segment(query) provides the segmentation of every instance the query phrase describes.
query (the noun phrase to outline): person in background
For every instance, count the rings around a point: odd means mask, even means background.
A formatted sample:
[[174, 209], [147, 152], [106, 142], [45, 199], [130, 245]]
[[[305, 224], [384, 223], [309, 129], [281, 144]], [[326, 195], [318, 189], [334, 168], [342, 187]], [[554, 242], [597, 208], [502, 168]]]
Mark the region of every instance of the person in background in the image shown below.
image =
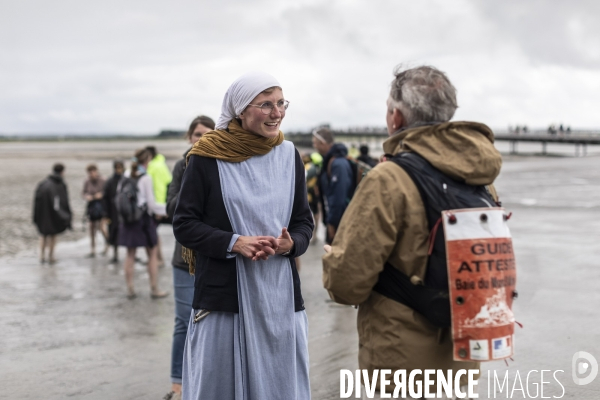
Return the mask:
[[152, 158], [148, 165], [147, 173], [152, 179], [154, 195], [157, 204], [166, 204], [167, 198], [167, 189], [172, 180], [172, 175], [167, 165], [164, 155], [158, 153], [155, 146], [147, 146], [146, 148], [150, 153]]
[[[164, 155], [158, 153], [156, 147], [152, 146], [147, 146], [146, 148], [150, 153], [152, 157], [147, 169], [147, 173], [152, 179], [154, 194], [157, 204], [165, 205], [167, 200], [167, 193], [168, 187], [172, 180], [172, 176], [165, 159]], [[159, 237], [157, 247], [157, 258], [159, 267], [164, 267], [164, 260]], [[157, 220], [160, 223], [165, 221]]]
[[360, 151], [360, 156], [356, 159], [359, 161], [363, 162], [371, 167], [373, 167], [378, 164], [378, 161], [371, 157], [370, 158], [369, 151], [369, 147], [366, 145], [361, 145], [359, 149]]
[[333, 132], [327, 128], [321, 128], [313, 131], [313, 146], [323, 158], [323, 164], [319, 173], [318, 186], [322, 206], [323, 220], [326, 230], [326, 243], [329, 244], [332, 242], [343, 214], [347, 207], [355, 189], [353, 174], [350, 164], [346, 157], [348, 153], [347, 147], [342, 143], [335, 143]]
[[319, 212], [319, 199], [320, 197], [318, 187], [318, 179], [319, 169], [310, 154], [306, 154], [302, 157], [305, 168], [306, 174], [307, 197], [309, 206], [313, 215], [313, 219], [315, 224], [311, 241], [318, 240], [316, 235], [318, 227], [318, 221], [320, 217]]
[[91, 258], [95, 257], [96, 232], [100, 231], [105, 240], [105, 244], [104, 255], [106, 255], [108, 248], [108, 237], [104, 225], [105, 212], [102, 199], [105, 181], [100, 175], [96, 164], [89, 164], [86, 169], [88, 176], [83, 186], [82, 195], [83, 199], [87, 201], [86, 212], [88, 218], [89, 224], [90, 239], [91, 251], [87, 257]]
[[158, 273], [157, 246], [158, 240], [156, 218], [160, 219], [166, 216], [165, 204], [159, 204], [155, 201], [151, 177], [146, 173], [147, 167], [151, 159], [151, 153], [145, 149], [140, 149], [135, 154], [135, 161], [131, 165], [130, 179], [135, 180], [137, 187], [137, 206], [146, 210], [138, 221], [127, 224], [123, 222], [119, 229], [118, 244], [127, 248], [127, 254], [124, 264], [125, 276], [129, 299], [134, 299], [136, 295], [133, 284], [135, 256], [137, 247], [145, 247], [149, 256], [147, 265], [151, 290], [151, 298], [155, 299], [167, 296], [168, 292], [158, 290]]
[[119, 224], [120, 224], [118, 211], [116, 207], [115, 198], [117, 194], [117, 189], [125, 171], [124, 164], [122, 161], [117, 160], [113, 162], [113, 175], [106, 181], [103, 194], [103, 202], [107, 226], [108, 240], [109, 245], [113, 247], [113, 256], [111, 260], [112, 263], [118, 263], [118, 242]]
[[63, 177], [65, 168], [63, 164], [58, 163], [53, 166], [53, 173], [44, 180], [38, 184], [35, 193], [34, 202], [33, 221], [37, 228], [41, 236], [40, 245], [40, 263], [46, 263], [46, 249], [48, 249], [48, 262], [53, 265], [57, 261], [54, 256], [54, 250], [56, 242], [56, 236], [67, 229], [71, 229], [72, 214], [69, 203], [67, 186], [64, 181]]
[[[173, 272], [173, 283], [175, 307], [175, 323], [172, 342], [171, 371], [170, 375], [172, 384], [171, 391], [165, 396], [163, 400], [181, 400], [183, 355], [194, 294], [194, 276], [189, 273], [188, 263], [183, 260], [181, 244], [175, 240], [175, 247], [172, 260]], [[176, 163], [173, 169], [172, 180], [167, 192], [167, 215], [172, 218], [177, 202], [183, 174], [186, 166], [186, 157], [190, 149], [183, 154], [183, 158]], [[202, 115], [195, 118], [190, 125], [185, 136], [190, 145], [194, 145], [204, 134], [215, 128], [215, 123], [211, 118]]]

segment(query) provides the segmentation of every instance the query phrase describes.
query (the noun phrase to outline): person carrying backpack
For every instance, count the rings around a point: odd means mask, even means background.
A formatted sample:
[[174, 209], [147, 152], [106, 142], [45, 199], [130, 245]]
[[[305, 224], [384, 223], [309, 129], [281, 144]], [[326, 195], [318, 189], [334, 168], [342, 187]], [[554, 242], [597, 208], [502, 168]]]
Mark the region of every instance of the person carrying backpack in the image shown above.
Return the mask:
[[323, 156], [323, 164], [318, 179], [318, 186], [323, 214], [323, 222], [326, 227], [326, 236], [325, 241], [329, 244], [332, 242], [341, 219], [353, 195], [356, 185], [356, 177], [351, 164], [347, 158], [348, 150], [346, 146], [342, 143], [335, 143], [333, 132], [327, 128], [321, 128], [313, 131], [313, 146], [317, 152]]
[[147, 166], [151, 159], [151, 153], [145, 149], [140, 149], [135, 154], [136, 161], [132, 163], [130, 177], [122, 179], [119, 185], [116, 203], [118, 208], [121, 221], [118, 239], [119, 245], [127, 248], [127, 254], [124, 264], [125, 276], [129, 299], [134, 299], [136, 295], [133, 283], [135, 256], [137, 247], [143, 247], [147, 248], [148, 258], [147, 268], [150, 276], [151, 295], [153, 299], [165, 297], [168, 293], [158, 289], [158, 271], [157, 246], [158, 240], [156, 218], [163, 218], [166, 214], [165, 205], [157, 204], [154, 197], [152, 180], [146, 172]]
[[[424, 66], [406, 70], [396, 69], [389, 97], [386, 121], [390, 137], [383, 146], [391, 161], [380, 163], [363, 179], [339, 226], [333, 246], [325, 246], [326, 253], [323, 258], [323, 282], [331, 298], [338, 303], [358, 306], [359, 368], [368, 370], [371, 377], [374, 369], [406, 370], [407, 375], [418, 369], [452, 370], [453, 374], [460, 369], [479, 369], [477, 361], [456, 361], [453, 349], [453, 337], [449, 327], [440, 327], [412, 307], [393, 298], [393, 293], [381, 289], [380, 276], [387, 267], [407, 277], [409, 285], [420, 286], [436, 280], [428, 270], [431, 228], [427, 217], [428, 211], [420, 190], [430, 183], [442, 193], [450, 188], [457, 191], [448, 196], [473, 198], [472, 193], [478, 193], [481, 207], [495, 207], [491, 185], [500, 172], [501, 156], [493, 145], [494, 135], [486, 125], [474, 122], [449, 122], [457, 108], [456, 90], [444, 73], [432, 67]], [[460, 385], [465, 385], [467, 379], [461, 379]], [[425, 307], [424, 312], [431, 311], [431, 307]]]

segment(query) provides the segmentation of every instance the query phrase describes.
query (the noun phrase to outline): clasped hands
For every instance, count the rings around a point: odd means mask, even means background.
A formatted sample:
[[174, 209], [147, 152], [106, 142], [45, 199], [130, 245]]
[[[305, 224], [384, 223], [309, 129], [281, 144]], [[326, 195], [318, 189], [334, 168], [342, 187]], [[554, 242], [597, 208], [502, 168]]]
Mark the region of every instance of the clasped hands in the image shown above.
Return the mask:
[[261, 260], [266, 260], [271, 256], [288, 252], [293, 248], [294, 243], [286, 227], [281, 230], [281, 235], [277, 238], [270, 236], [240, 236], [235, 243], [231, 251], [239, 254], [254, 261]]

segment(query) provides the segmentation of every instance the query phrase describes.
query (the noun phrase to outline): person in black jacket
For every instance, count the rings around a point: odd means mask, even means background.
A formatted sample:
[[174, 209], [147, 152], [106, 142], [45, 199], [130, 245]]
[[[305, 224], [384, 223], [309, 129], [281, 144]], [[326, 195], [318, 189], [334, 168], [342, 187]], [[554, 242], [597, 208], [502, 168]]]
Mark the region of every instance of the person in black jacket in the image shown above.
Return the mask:
[[51, 265], [56, 262], [54, 255], [54, 249], [56, 242], [56, 235], [63, 232], [68, 228], [71, 229], [72, 212], [70, 208], [67, 187], [63, 179], [64, 171], [65, 168], [63, 164], [58, 163], [53, 166], [53, 174], [49, 175], [46, 179], [39, 183], [35, 192], [33, 220], [41, 236], [40, 247], [40, 263], [46, 262], [45, 253], [46, 248], [48, 248], [48, 261]]
[[[183, 353], [192, 305], [194, 290], [194, 277], [189, 274], [188, 264], [182, 259], [182, 245], [176, 241], [172, 259], [175, 308], [175, 322], [172, 345], [171, 372], [172, 389], [164, 399], [173, 400], [181, 399]], [[176, 163], [172, 172], [172, 180], [168, 188], [167, 199], [167, 214], [171, 219], [174, 213], [186, 164], [186, 157], [190, 149], [183, 154], [183, 158]], [[215, 123], [211, 118], [202, 115], [195, 118], [191, 123], [185, 137], [192, 146], [205, 134], [215, 128]]]
[[118, 248], [119, 216], [115, 201], [117, 193], [117, 189], [125, 171], [124, 163], [116, 159], [113, 163], [113, 174], [106, 182], [103, 193], [103, 204], [106, 216], [108, 228], [108, 244], [113, 247], [113, 256], [110, 263], [118, 263]]
[[304, 166], [298, 152], [290, 141], [285, 141], [279, 128], [289, 105], [277, 80], [270, 75], [258, 72], [244, 75], [232, 84], [225, 95], [216, 130], [206, 133], [189, 152], [173, 221], [175, 238], [185, 247], [184, 253], [195, 273], [193, 308], [184, 354], [183, 373], [183, 395], [185, 400], [213, 399], [230, 400], [242, 398], [253, 400], [292, 397], [298, 400], [310, 399], [308, 368], [307, 320], [294, 258], [303, 254], [309, 245], [314, 224], [307, 200]]
[[368, 165], [372, 168], [376, 166], [378, 163], [378, 161], [369, 156], [369, 146], [364, 144], [359, 147], [360, 154], [357, 158], [358, 161], [361, 161]]

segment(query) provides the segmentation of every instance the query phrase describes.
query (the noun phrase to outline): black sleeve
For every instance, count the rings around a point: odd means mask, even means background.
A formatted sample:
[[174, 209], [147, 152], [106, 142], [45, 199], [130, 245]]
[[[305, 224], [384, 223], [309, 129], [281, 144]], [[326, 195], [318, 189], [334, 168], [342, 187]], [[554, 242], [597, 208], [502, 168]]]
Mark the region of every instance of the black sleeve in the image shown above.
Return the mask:
[[172, 181], [169, 183], [166, 204], [167, 216], [172, 217], [175, 211], [178, 196], [181, 186], [182, 177], [185, 167], [185, 158], [177, 162], [174, 167], [172, 173]]
[[305, 253], [310, 243], [314, 227], [313, 218], [308, 203], [304, 165], [297, 149], [295, 152], [295, 192], [292, 213], [288, 228], [288, 230], [294, 242], [294, 246], [289, 257], [298, 257]]
[[[189, 163], [185, 169], [173, 218], [173, 229], [176, 240], [185, 247], [196, 251], [204, 256], [213, 258], [226, 259], [227, 249], [234, 233], [216, 228], [205, 223], [207, 206], [214, 208], [212, 201], [207, 201], [207, 194], [212, 191], [213, 193], [217, 192], [222, 203], [222, 196], [219, 183], [218, 167], [215, 160], [197, 156], [191, 156]], [[228, 222], [226, 212], [224, 218], [218, 218]]]

